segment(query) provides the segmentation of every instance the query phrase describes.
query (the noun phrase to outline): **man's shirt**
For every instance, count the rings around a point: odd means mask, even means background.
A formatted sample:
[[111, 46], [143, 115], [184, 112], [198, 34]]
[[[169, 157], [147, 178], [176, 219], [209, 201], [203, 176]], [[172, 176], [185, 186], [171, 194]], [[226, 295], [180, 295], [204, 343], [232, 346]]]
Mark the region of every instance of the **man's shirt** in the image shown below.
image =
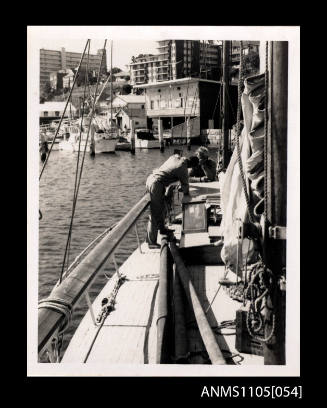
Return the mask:
[[181, 157], [176, 154], [170, 157], [166, 162], [164, 162], [160, 168], [153, 170], [152, 174], [153, 174], [158, 181], [159, 181], [166, 187], [172, 183], [179, 181], [181, 182], [181, 186], [184, 193], [188, 195], [189, 189], [188, 173], [187, 164], [187, 160], [185, 157]]

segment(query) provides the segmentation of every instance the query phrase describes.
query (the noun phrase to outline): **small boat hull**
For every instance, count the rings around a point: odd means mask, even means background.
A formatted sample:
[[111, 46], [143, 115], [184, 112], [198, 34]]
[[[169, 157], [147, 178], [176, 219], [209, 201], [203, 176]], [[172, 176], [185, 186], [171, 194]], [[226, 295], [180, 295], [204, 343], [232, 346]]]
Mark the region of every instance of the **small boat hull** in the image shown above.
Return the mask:
[[114, 153], [116, 149], [117, 141], [116, 139], [108, 139], [102, 138], [104, 139], [99, 139], [94, 141], [94, 152], [95, 154], [102, 153]]
[[135, 148], [142, 149], [151, 149], [160, 148], [160, 144], [159, 140], [149, 140], [136, 138], [135, 141]]
[[118, 142], [116, 146], [116, 150], [123, 151], [127, 151], [131, 150], [131, 143], [127, 142]]
[[[85, 147], [86, 142], [85, 141], [81, 141], [81, 143], [79, 146], [79, 142], [70, 142], [69, 140], [67, 141], [63, 141], [59, 143], [59, 150], [75, 152], [79, 152], [79, 148], [81, 152], [83, 152]], [[89, 152], [90, 150], [89, 142], [86, 147], [86, 152]]]

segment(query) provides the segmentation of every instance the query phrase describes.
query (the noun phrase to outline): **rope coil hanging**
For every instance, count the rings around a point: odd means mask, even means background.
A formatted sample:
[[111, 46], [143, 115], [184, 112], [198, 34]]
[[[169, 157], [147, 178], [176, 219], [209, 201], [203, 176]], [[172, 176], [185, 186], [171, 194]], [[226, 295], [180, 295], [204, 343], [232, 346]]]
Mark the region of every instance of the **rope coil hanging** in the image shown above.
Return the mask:
[[272, 325], [270, 333], [265, 337], [261, 337], [256, 333], [259, 333], [263, 326], [264, 321], [263, 320], [261, 304], [264, 299], [268, 296], [272, 299], [274, 298], [273, 293], [276, 287], [274, 277], [271, 271], [260, 261], [251, 266], [248, 285], [244, 293], [244, 301], [250, 298], [250, 305], [249, 310], [247, 313], [246, 324], [249, 334], [255, 339], [262, 342], [267, 343], [271, 340], [275, 332], [276, 318], [275, 311], [272, 315]]

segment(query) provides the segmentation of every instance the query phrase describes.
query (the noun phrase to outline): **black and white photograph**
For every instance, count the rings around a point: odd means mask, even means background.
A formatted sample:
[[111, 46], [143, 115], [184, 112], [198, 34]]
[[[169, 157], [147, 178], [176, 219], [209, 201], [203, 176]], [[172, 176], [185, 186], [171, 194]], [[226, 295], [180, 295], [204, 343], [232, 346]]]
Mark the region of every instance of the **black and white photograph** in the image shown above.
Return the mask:
[[214, 376], [300, 376], [300, 263], [299, 259], [300, 73], [300, 26], [27, 26], [27, 125], [28, 232], [27, 343], [28, 376]]

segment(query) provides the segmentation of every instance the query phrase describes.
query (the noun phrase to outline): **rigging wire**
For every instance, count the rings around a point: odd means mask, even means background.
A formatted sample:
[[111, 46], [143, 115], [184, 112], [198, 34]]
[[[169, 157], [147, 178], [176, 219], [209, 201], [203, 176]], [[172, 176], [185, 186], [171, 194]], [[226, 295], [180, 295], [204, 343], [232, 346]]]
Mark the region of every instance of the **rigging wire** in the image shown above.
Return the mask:
[[[83, 105], [80, 125], [79, 140], [77, 160], [76, 167], [75, 177], [74, 190], [73, 198], [72, 219], [75, 212], [75, 210], [77, 199], [77, 183], [79, 168], [79, 163], [81, 152], [82, 131], [83, 127], [83, 122], [85, 110], [85, 103], [84, 103], [86, 95], [86, 88], [88, 81], [88, 75], [85, 75], [84, 84], [83, 101]], [[71, 239], [72, 232], [72, 228], [70, 228], [69, 231], [68, 238], [67, 261], [66, 267], [68, 267], [69, 263], [69, 258]], [[87, 59], [86, 73], [88, 72], [89, 62], [90, 43], [89, 43]], [[64, 259], [65, 261], [66, 255], [66, 251], [65, 254]], [[86, 143], [85, 146], [86, 148]]]
[[187, 86], [186, 97], [185, 101], [184, 114], [184, 122], [182, 124], [181, 133], [180, 137], [184, 136], [183, 135], [184, 125], [186, 121], [186, 110], [188, 95], [189, 86], [191, 78], [189, 78]]
[[[78, 182], [76, 189], [76, 199], [74, 200], [75, 206], [73, 203], [73, 208], [70, 225], [69, 231], [69, 235], [71, 235], [71, 231], [73, 226], [73, 220], [75, 212], [76, 205], [80, 184], [83, 169], [86, 150], [88, 140], [95, 109], [95, 99], [94, 97], [93, 104], [90, 116], [90, 124], [88, 127], [87, 136], [85, 141], [84, 152], [81, 165]], [[69, 238], [67, 241], [65, 253], [59, 282], [61, 283], [64, 270], [65, 262], [68, 249], [69, 242]], [[98, 88], [100, 77], [101, 69], [104, 55], [103, 51], [97, 80], [95, 94], [96, 95]], [[105, 40], [104, 47], [103, 47], [105, 50], [107, 40]], [[83, 105], [84, 107], [84, 102]]]

